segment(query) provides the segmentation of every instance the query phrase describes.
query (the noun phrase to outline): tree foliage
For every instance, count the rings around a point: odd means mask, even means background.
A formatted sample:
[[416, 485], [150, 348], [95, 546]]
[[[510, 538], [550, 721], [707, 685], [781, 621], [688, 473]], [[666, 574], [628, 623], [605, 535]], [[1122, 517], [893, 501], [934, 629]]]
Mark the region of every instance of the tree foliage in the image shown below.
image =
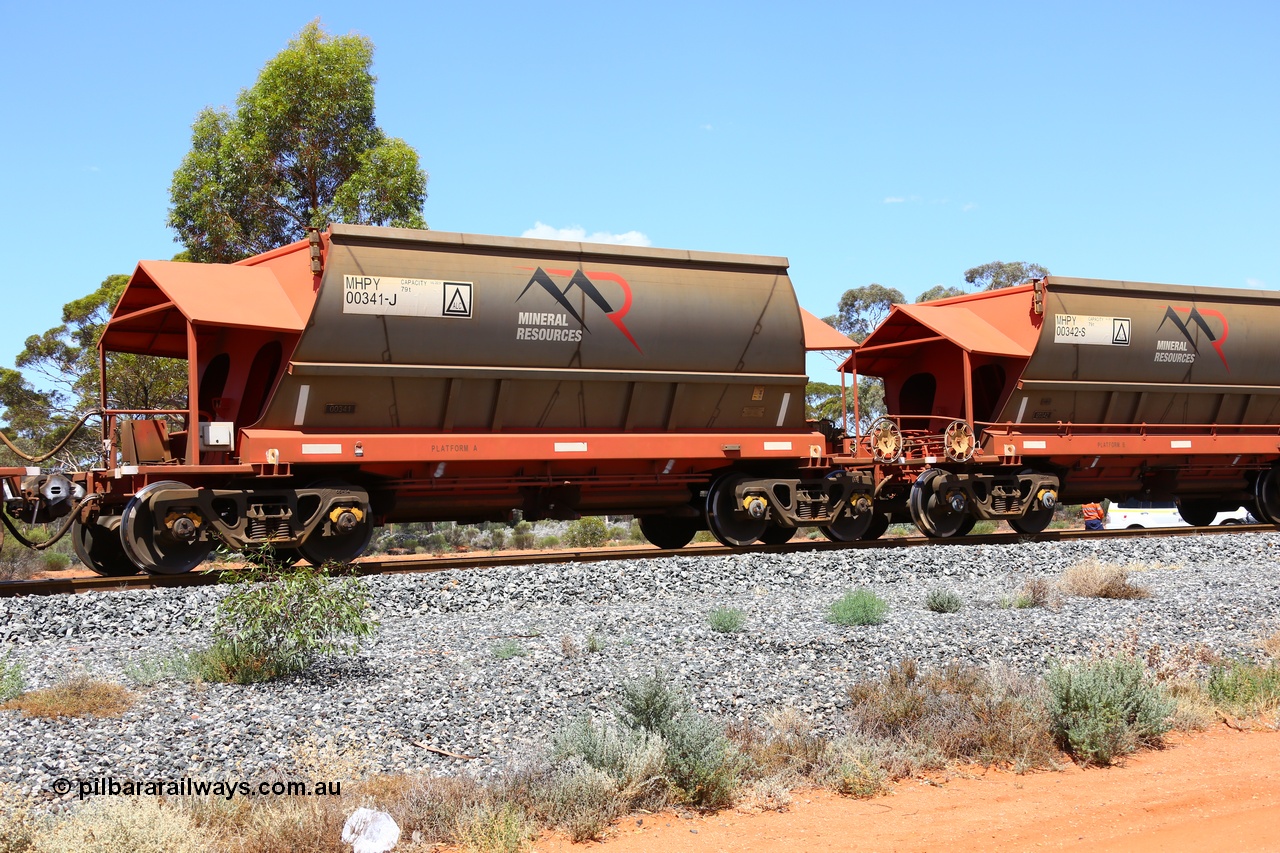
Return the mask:
[[916, 302], [919, 303], [951, 298], [965, 295], [966, 291], [962, 288], [953, 286], [947, 286], [939, 284], [923, 292], [917, 297]]
[[328, 36], [316, 21], [308, 26], [263, 68], [255, 84], [239, 94], [235, 112], [207, 107], [198, 115], [192, 129], [192, 147], [173, 176], [169, 222], [196, 262], [230, 262], [304, 238], [307, 227], [323, 227], [332, 221], [425, 228], [422, 213], [427, 180], [415, 150], [401, 139], [388, 137], [374, 120], [373, 43], [358, 35]]
[[[852, 388], [846, 389], [847, 398], [841, 398], [841, 387], [829, 383], [811, 382], [806, 385], [806, 415], [810, 420], [827, 419], [843, 428], [842, 417], [845, 410], [850, 416], [849, 432], [853, 432], [854, 401], [851, 394]], [[875, 419], [885, 414], [883, 381], [877, 378], [860, 376], [857, 385], [857, 409], [859, 429], [864, 432]], [[843, 399], [847, 399], [847, 405], [842, 407]]]
[[894, 304], [908, 302], [902, 291], [875, 283], [861, 287], [848, 289], [842, 296], [838, 306], [838, 314], [825, 319], [838, 330], [857, 342], [863, 341], [890, 312]]
[[1039, 264], [1023, 262], [1008, 262], [994, 261], [966, 270], [964, 274], [965, 281], [983, 290], [995, 290], [1013, 286], [1048, 275], [1049, 271]]
[[[130, 276], [109, 275], [94, 292], [64, 305], [61, 324], [39, 335], [30, 335], [16, 360], [16, 366], [37, 378], [43, 390], [39, 390], [18, 370], [0, 369], [0, 403], [4, 406], [9, 435], [27, 450], [43, 450], [59, 442], [85, 412], [100, 406], [98, 340]], [[111, 408], [185, 408], [186, 402], [187, 364], [182, 360], [111, 352], [108, 357], [109, 394], [105, 404]], [[100, 432], [91, 425], [69, 444], [59, 461], [76, 468], [101, 456]]]

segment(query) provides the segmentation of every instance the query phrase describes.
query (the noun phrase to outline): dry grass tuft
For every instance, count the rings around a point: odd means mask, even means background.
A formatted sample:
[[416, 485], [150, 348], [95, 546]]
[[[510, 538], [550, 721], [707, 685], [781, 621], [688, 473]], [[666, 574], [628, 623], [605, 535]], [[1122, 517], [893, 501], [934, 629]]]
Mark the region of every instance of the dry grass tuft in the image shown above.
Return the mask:
[[1202, 683], [1193, 679], [1181, 678], [1163, 684], [1165, 695], [1176, 703], [1169, 720], [1172, 730], [1184, 732], [1192, 732], [1205, 731], [1218, 720], [1214, 703], [1207, 693]]
[[920, 675], [914, 662], [907, 659], [878, 682], [865, 682], [850, 688], [851, 715], [855, 731], [870, 739], [921, 747], [943, 759], [1011, 767], [1019, 772], [1055, 764], [1057, 755], [1042, 686], [1037, 681], [1012, 673], [989, 672], [953, 664], [935, 673]]
[[118, 717], [131, 707], [135, 699], [134, 694], [121, 685], [100, 681], [85, 674], [51, 687], [24, 693], [0, 706], [5, 709], [21, 711], [24, 716], [45, 718], [93, 716], [100, 717]]
[[1152, 595], [1147, 588], [1131, 584], [1128, 579], [1129, 568], [1093, 559], [1089, 559], [1075, 565], [1066, 570], [1059, 582], [1059, 587], [1065, 594], [1083, 597], [1130, 600], [1148, 598]]
[[770, 715], [765, 726], [760, 726], [749, 721], [729, 726], [725, 733], [744, 757], [752, 776], [760, 780], [781, 778], [799, 782], [803, 780], [814, 781], [825, 764], [829, 745], [828, 740], [812, 731], [811, 721], [795, 709], [787, 708]]
[[26, 853], [34, 849], [35, 840], [39, 827], [39, 821], [36, 810], [36, 797], [30, 792], [21, 790], [11, 783], [0, 783], [0, 853]]
[[1261, 639], [1258, 644], [1261, 649], [1273, 660], [1280, 661], [1280, 631], [1277, 631], [1268, 637]]
[[152, 797], [100, 797], [87, 803], [41, 832], [35, 849], [42, 853], [83, 853], [90, 850], [105, 853], [205, 853], [216, 849], [214, 836], [207, 829], [197, 826], [187, 811]]

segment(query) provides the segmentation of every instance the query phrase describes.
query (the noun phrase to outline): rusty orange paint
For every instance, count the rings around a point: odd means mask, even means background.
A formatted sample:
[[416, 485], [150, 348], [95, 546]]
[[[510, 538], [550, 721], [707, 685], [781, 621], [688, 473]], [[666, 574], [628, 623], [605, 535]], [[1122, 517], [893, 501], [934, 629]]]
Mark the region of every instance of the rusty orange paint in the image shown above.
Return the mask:
[[812, 313], [800, 307], [805, 347], [806, 351], [852, 350], [856, 348], [857, 344], [836, 330]]

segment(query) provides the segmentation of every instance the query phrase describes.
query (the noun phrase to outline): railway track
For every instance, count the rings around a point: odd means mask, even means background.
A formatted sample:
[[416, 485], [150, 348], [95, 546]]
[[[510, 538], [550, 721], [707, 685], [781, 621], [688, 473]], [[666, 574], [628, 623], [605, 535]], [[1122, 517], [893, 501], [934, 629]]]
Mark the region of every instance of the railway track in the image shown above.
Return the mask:
[[[714, 556], [741, 553], [799, 553], [841, 550], [895, 549], [934, 545], [971, 546], [1009, 544], [1025, 541], [1064, 541], [1152, 536], [1182, 536], [1273, 532], [1277, 529], [1269, 524], [1151, 529], [1132, 529], [1103, 531], [1053, 530], [1030, 536], [1016, 533], [999, 533], [943, 539], [931, 539], [915, 536], [842, 543], [820, 540], [806, 540], [779, 545], [742, 549], [713, 544], [694, 545], [678, 550], [662, 550], [649, 545], [601, 549], [567, 550], [514, 554], [470, 554], [434, 557], [376, 557], [362, 559], [353, 564], [354, 573], [362, 576], [435, 572], [459, 569], [477, 569], [542, 564], [580, 563], [676, 556]], [[84, 577], [0, 582], [0, 597], [78, 593], [213, 585], [236, 573], [237, 569], [211, 568], [179, 575], [140, 575], [121, 577]]]

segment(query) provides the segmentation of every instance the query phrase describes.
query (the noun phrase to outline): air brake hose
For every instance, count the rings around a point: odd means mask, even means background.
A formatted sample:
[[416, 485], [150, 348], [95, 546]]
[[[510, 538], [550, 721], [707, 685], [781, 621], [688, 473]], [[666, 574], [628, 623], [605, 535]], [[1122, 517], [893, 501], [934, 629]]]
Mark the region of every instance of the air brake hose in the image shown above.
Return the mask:
[[90, 417], [103, 414], [101, 409], [94, 409], [85, 413], [67, 435], [49, 452], [38, 456], [30, 456], [17, 447], [1, 430], [0, 439], [8, 449], [25, 461], [36, 463], [42, 462], [52, 457], [61, 451], [76, 435]]
[[41, 543], [36, 543], [29, 540], [15, 527], [7, 512], [0, 511], [0, 519], [19, 543], [28, 548], [39, 551], [49, 548], [65, 535], [79, 515], [83, 507], [92, 501], [96, 501], [101, 498], [101, 494], [91, 494], [80, 500], [55, 534], [48, 541]]

